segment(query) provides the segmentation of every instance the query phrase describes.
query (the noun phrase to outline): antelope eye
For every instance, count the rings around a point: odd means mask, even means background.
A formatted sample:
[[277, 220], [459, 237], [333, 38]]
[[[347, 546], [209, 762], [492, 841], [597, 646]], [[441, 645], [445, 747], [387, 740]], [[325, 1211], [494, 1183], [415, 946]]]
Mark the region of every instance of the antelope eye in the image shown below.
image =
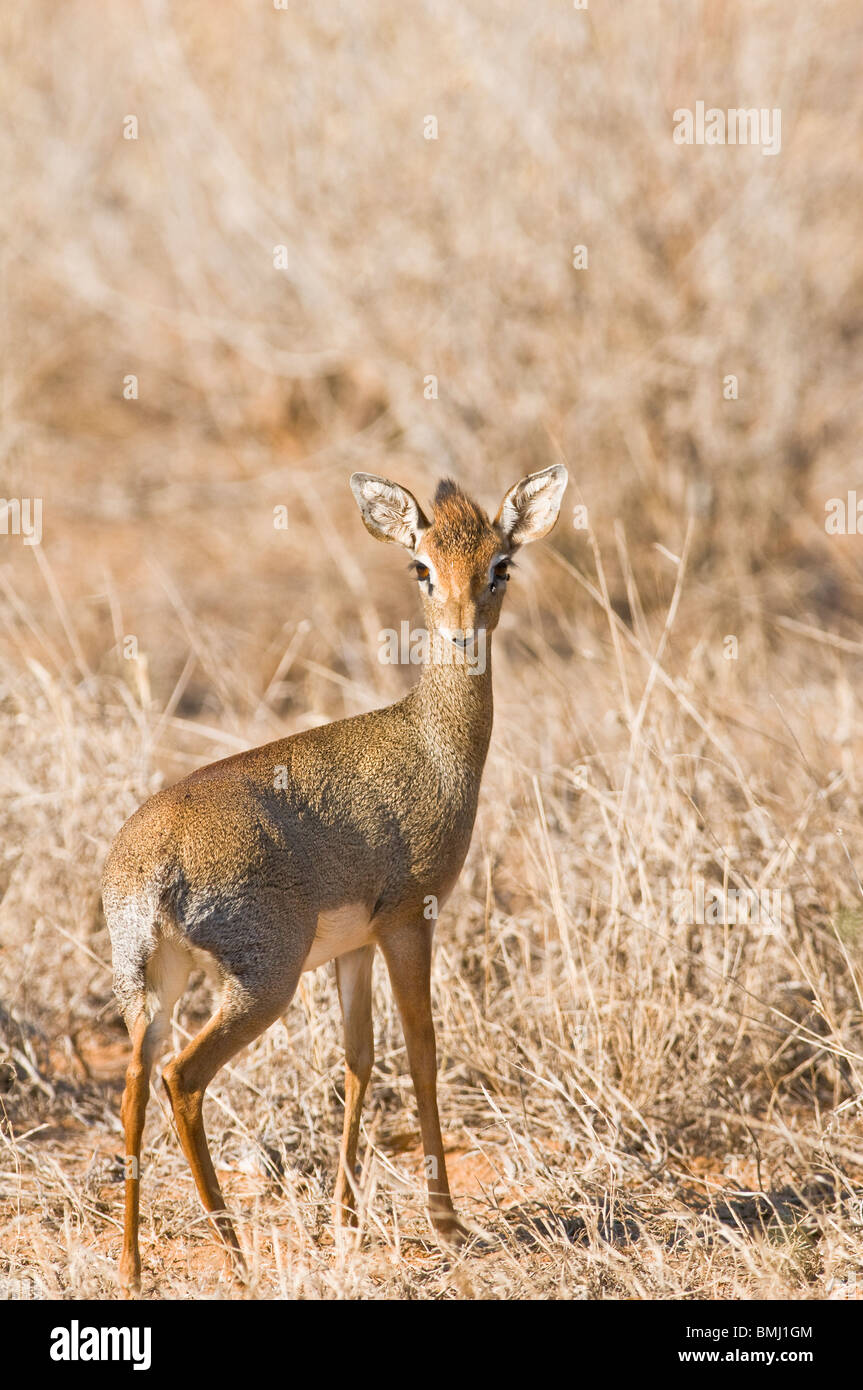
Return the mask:
[[495, 592], [497, 585], [506, 583], [509, 580], [510, 576], [507, 566], [507, 562], [502, 562], [496, 566], [492, 572], [490, 587], [491, 592]]
[[417, 562], [414, 567], [417, 579], [421, 582], [427, 581], [430, 577], [430, 571], [429, 567], [419, 562]]

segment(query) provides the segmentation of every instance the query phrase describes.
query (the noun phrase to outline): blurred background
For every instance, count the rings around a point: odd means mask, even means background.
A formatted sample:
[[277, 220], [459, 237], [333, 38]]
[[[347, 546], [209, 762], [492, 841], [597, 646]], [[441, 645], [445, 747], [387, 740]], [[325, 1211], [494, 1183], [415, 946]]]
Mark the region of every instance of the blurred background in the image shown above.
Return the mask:
[[[217, 756], [399, 697], [417, 672], [377, 662], [379, 632], [418, 612], [398, 555], [364, 533], [346, 481], [355, 468], [395, 477], [426, 503], [441, 475], [454, 476], [492, 512], [517, 477], [563, 458], [572, 481], [554, 537], [522, 557], [496, 646], [497, 724], [472, 858], [441, 928], [442, 1098], [463, 1199], [545, 1210], [521, 1268], [569, 1296], [771, 1296], [857, 1277], [851, 1211], [863, 1173], [859, 1116], [860, 951], [861, 537], [826, 532], [826, 505], [860, 487], [863, 317], [863, 12], [849, 0], [645, 0], [638, 7], [431, 0], [408, 12], [396, 4], [146, 3], [34, 2], [4, 15], [2, 470], [3, 498], [42, 498], [42, 545], [0, 534], [0, 892], [0, 1091], [19, 1133], [43, 1125], [42, 1139], [17, 1143], [13, 1265], [73, 1294], [110, 1287], [120, 1175], [115, 1115], [127, 1044], [112, 1002], [98, 876], [112, 834], [147, 794]], [[318, 1229], [337, 1140], [341, 1051], [333, 982], [322, 972], [304, 982], [287, 1045], [270, 1035], [252, 1053], [256, 1091], [215, 1122], [223, 1167], [275, 1202], [272, 1152], [289, 1173], [283, 1115], [297, 1105], [307, 1206], [289, 1213], [324, 1263], [282, 1277], [281, 1292], [366, 1289], [367, 1268], [332, 1283]], [[770, 1208], [752, 1206], [752, 1241], [690, 1274], [650, 1263], [666, 1236], [641, 1210], [597, 1224], [610, 1171], [636, 1204], [647, 1163], [669, 1204], [722, 1227], [717, 1192], [774, 1192]], [[662, 904], [693, 876], [786, 893], [786, 933], [672, 932]], [[400, 1032], [382, 982], [375, 1150], [419, 1183], [421, 1165]], [[706, 106], [781, 109], [781, 151], [674, 143], [674, 111]], [[166, 1265], [180, 1292], [208, 1237], [185, 1227]], [[642, 1253], [624, 1276], [597, 1231], [630, 1232], [642, 1221]], [[190, 1180], [159, 1196], [192, 1221]], [[418, 1297], [453, 1292], [437, 1265]], [[86, 1175], [92, 1202], [65, 1190], [69, 1171]], [[498, 1297], [519, 1292], [512, 1265], [500, 1265]], [[164, 1114], [158, 1141], [183, 1173]], [[182, 1019], [196, 1027], [207, 1007], [197, 998]]]
[[[170, 684], [185, 659], [181, 640], [164, 640], [165, 597], [152, 585], [152, 563], [170, 573], [199, 617], [229, 616], [252, 669], [300, 592], [314, 621], [324, 553], [297, 540], [308, 529], [380, 566], [356, 532], [345, 480], [352, 467], [387, 469], [427, 496], [438, 476], [452, 472], [492, 507], [512, 478], [564, 455], [595, 532], [606, 543], [612, 600], [626, 603], [612, 532], [618, 522], [639, 569], [644, 606], [666, 602], [674, 576], [652, 543], [679, 551], [689, 514], [698, 517], [692, 572], [724, 615], [858, 613], [857, 544], [825, 540], [824, 501], [855, 485], [863, 403], [858, 379], [863, 307], [860, 13], [853, 3], [644, 3], [636, 20], [621, 7], [424, 4], [409, 20], [388, 3], [276, 9], [263, 3], [102, 6], [72, 0], [61, 12], [37, 4], [4, 20], [8, 121], [5, 135], [4, 496], [43, 496], [46, 550], [87, 654], [99, 660], [106, 570], [150, 655], [153, 680]], [[672, 112], [705, 104], [782, 109], [782, 151], [674, 144]], [[38, 594], [39, 572], [5, 546], [6, 557]], [[289, 507], [289, 532], [275, 532], [272, 508]], [[562, 532], [558, 543], [580, 557], [585, 539]], [[738, 400], [723, 399], [726, 375], [738, 377]], [[588, 268], [573, 269], [574, 246], [587, 248]], [[137, 376], [138, 400], [123, 399], [127, 376]], [[433, 374], [439, 398], [423, 394]]]

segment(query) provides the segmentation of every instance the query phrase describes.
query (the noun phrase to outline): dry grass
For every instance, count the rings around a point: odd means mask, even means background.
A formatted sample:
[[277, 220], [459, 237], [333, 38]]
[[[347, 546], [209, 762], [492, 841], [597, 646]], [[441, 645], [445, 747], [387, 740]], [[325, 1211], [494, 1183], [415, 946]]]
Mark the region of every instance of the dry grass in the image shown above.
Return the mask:
[[[123, 1191], [118, 1107], [127, 1043], [114, 1007], [97, 878], [111, 836], [145, 795], [212, 757], [397, 697], [414, 673], [377, 663], [378, 633], [416, 612], [397, 557], [365, 537], [345, 482], [355, 466], [394, 475], [424, 496], [451, 470], [490, 507], [516, 476], [564, 454], [591, 527], [576, 531], [570, 510], [550, 542], [523, 557], [496, 644], [496, 724], [471, 857], [438, 931], [435, 979], [444, 1126], [458, 1207], [486, 1236], [457, 1258], [438, 1251], [424, 1225], [419, 1139], [400, 1028], [382, 971], [376, 981], [377, 1062], [365, 1115], [362, 1239], [335, 1244], [328, 1216], [342, 1110], [339, 1011], [330, 970], [306, 977], [287, 1016], [213, 1084], [208, 1119], [215, 1159], [253, 1261], [252, 1295], [377, 1298], [820, 1298], [863, 1291], [862, 909], [860, 537], [825, 534], [824, 502], [854, 486], [861, 428], [863, 91], [853, 82], [862, 22], [851, 3], [642, 4], [636, 12], [430, 2], [410, 22], [395, 4], [275, 12], [260, 5], [146, 4], [139, 21], [84, 0], [62, 8], [33, 5], [3, 20], [4, 81], [16, 118], [7, 160], [3, 495], [44, 498], [43, 546], [0, 535], [0, 1106], [0, 1292], [111, 1298]], [[242, 1297], [225, 1278], [159, 1095], [151, 1103], [143, 1181], [145, 1297]], [[670, 113], [695, 102], [783, 108], [783, 152], [675, 146]], [[782, 892], [782, 926], [677, 923], [674, 892], [694, 884]], [[180, 1035], [205, 1017], [208, 996], [198, 985], [178, 1013]], [[589, 246], [589, 270], [571, 269], [573, 244]], [[722, 400], [725, 374], [739, 375], [740, 400]], [[121, 139], [126, 114], [138, 113], [139, 140]], [[422, 140], [426, 114], [438, 115], [439, 141]], [[139, 377], [139, 400], [121, 398], [127, 374]], [[274, 245], [288, 246], [288, 271], [273, 269]], [[427, 374], [439, 377], [439, 400], [423, 399]]]

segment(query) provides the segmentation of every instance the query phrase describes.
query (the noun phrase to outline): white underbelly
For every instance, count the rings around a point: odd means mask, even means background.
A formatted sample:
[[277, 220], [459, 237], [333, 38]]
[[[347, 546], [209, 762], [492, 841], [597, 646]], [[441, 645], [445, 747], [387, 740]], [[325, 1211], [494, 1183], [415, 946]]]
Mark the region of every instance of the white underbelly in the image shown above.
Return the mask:
[[302, 967], [304, 972], [314, 969], [339, 956], [366, 944], [371, 940], [371, 920], [364, 904], [347, 904], [341, 907], [319, 914], [314, 941]]

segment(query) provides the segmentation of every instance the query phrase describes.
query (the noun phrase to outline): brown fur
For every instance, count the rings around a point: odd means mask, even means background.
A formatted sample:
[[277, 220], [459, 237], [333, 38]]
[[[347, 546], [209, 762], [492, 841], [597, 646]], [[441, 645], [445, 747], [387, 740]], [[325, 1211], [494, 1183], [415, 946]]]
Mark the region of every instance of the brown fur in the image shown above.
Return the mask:
[[[461, 1230], [451, 1203], [437, 1108], [435, 1047], [430, 1002], [431, 945], [434, 923], [428, 904], [442, 905], [454, 885], [469, 846], [492, 721], [490, 649], [483, 669], [472, 668], [451, 631], [491, 633], [497, 623], [505, 584], [490, 584], [489, 565], [511, 548], [507, 526], [494, 523], [450, 481], [440, 484], [430, 525], [408, 492], [369, 474], [352, 478], [366, 526], [381, 539], [397, 540], [434, 567], [435, 582], [423, 599], [428, 630], [441, 638], [415, 689], [395, 705], [298, 734], [209, 765], [150, 799], [121, 829], [110, 851], [103, 876], [103, 899], [112, 942], [117, 995], [134, 1042], [122, 1109], [129, 1166], [121, 1282], [129, 1289], [139, 1284], [138, 1170], [150, 1071], [191, 966], [203, 961], [222, 983], [222, 999], [210, 1022], [163, 1071], [177, 1130], [204, 1205], [238, 1264], [239, 1247], [210, 1158], [202, 1118], [203, 1093], [218, 1068], [285, 1011], [303, 970], [335, 958], [345, 1029], [347, 1077], [345, 1121], [336, 1192], [337, 1216], [354, 1219], [353, 1178], [361, 1106], [372, 1065], [371, 960], [376, 945], [384, 954], [402, 1018], [428, 1165], [430, 1216], [440, 1234], [454, 1237]], [[535, 485], [560, 498], [562, 470], [547, 470]]]
[[435, 546], [440, 551], [470, 557], [476, 555], [480, 546], [488, 539], [491, 529], [489, 520], [483, 509], [464, 493], [452, 479], [445, 479], [440, 482], [436, 491], [433, 509], [433, 531]]

